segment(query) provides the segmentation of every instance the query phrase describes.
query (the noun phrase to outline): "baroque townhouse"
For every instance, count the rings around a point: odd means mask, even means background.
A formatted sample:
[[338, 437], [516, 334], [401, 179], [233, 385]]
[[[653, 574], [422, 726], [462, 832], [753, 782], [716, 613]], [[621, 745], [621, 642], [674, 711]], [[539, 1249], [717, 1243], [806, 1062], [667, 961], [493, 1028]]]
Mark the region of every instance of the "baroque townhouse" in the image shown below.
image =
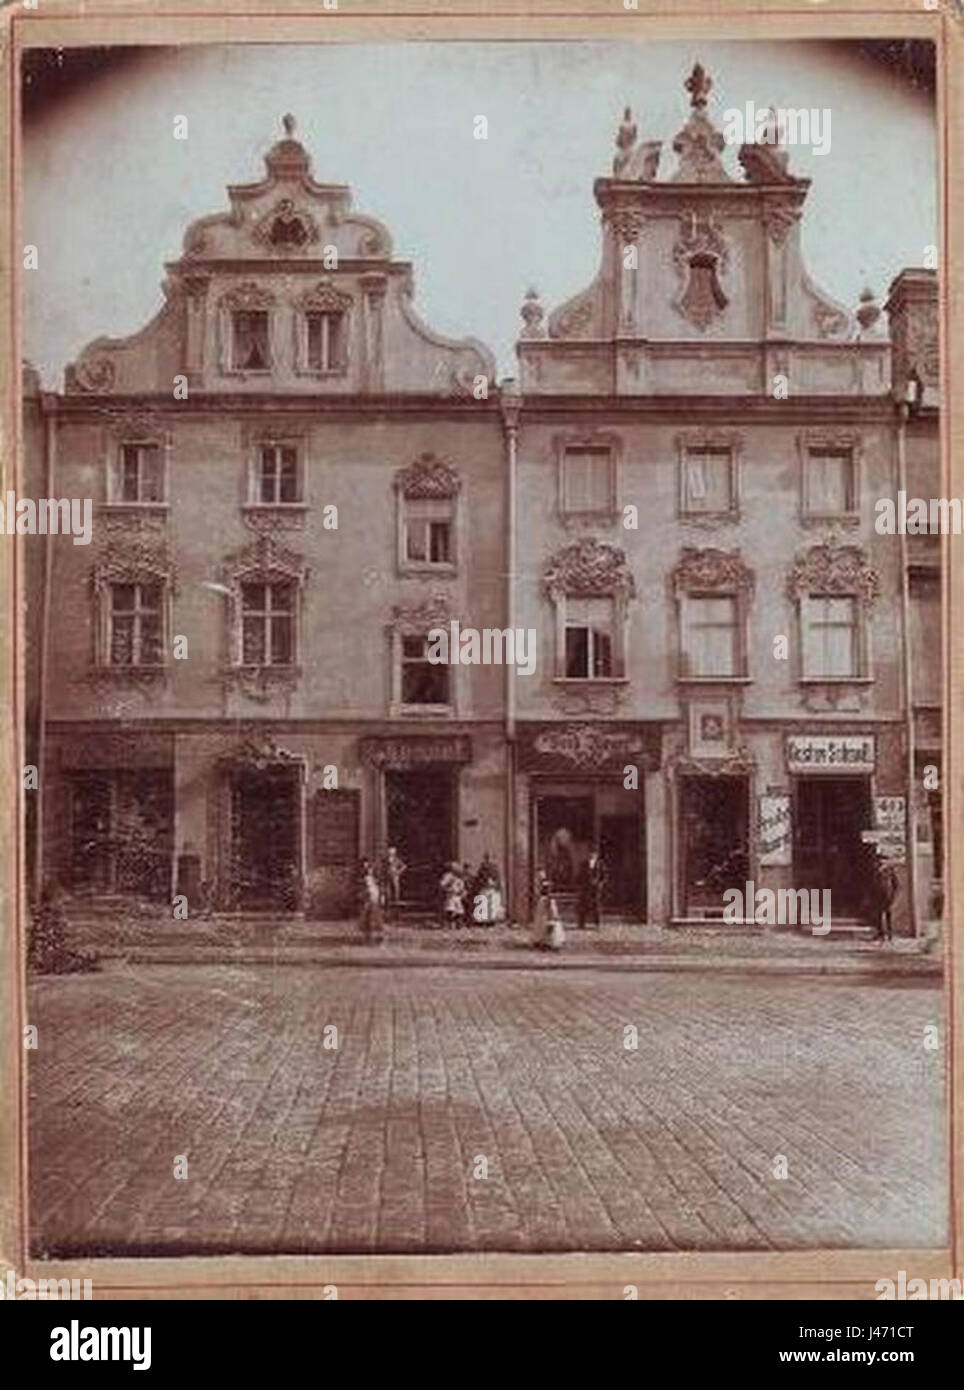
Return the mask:
[[[708, 112], [711, 81], [698, 65], [688, 80], [690, 115], [667, 151], [659, 140], [640, 139], [628, 110], [618, 132], [612, 175], [594, 182], [602, 229], [601, 267], [589, 287], [547, 315], [533, 290], [524, 302], [514, 466], [517, 517], [515, 623], [537, 626], [542, 657], [537, 676], [514, 681], [513, 771], [516, 883], [529, 885], [542, 865], [564, 898], [594, 841], [608, 864], [607, 907], [661, 923], [720, 920], [727, 888], [830, 888], [835, 926], [862, 917], [871, 835], [877, 832], [897, 861], [906, 845], [909, 785], [916, 872], [903, 869], [897, 912], [905, 930], [928, 914], [938, 800], [907, 767], [939, 762], [940, 612], [936, 537], [908, 537], [921, 548], [907, 556], [904, 539], [875, 532], [875, 502], [907, 484], [910, 494], [930, 498], [938, 489], [936, 276], [906, 271], [892, 284], [887, 319], [869, 291], [851, 313], [812, 282], [801, 257], [801, 224], [810, 180], [794, 177], [786, 149], [768, 140], [728, 151]], [[911, 876], [918, 910], [909, 912]]]
[[77, 894], [185, 894], [223, 908], [299, 908], [323, 917], [353, 912], [357, 859], [395, 843], [409, 866], [408, 891], [413, 900], [433, 900], [438, 858], [502, 856], [505, 767], [503, 671], [490, 666], [440, 667], [426, 662], [426, 632], [437, 622], [503, 627], [503, 430], [494, 390], [490, 352], [475, 340], [451, 341], [427, 329], [412, 309], [412, 267], [393, 258], [390, 234], [376, 220], [353, 211], [348, 187], [314, 181], [308, 156], [285, 117], [286, 135], [269, 151], [263, 181], [229, 189], [230, 211], [202, 218], [187, 229], [181, 258], [168, 266], [161, 312], [133, 338], [93, 341], [68, 370], [64, 395], [28, 397], [25, 432], [47, 449], [34, 468], [39, 493], [95, 499], [93, 543], [50, 540], [48, 660], [43, 705], [43, 872]]
[[[186, 892], [224, 909], [285, 908], [325, 917], [351, 913], [356, 860], [396, 844], [410, 869], [404, 894], [413, 907], [432, 904], [441, 863], [492, 854], [505, 868], [513, 916], [527, 919], [540, 867], [567, 905], [590, 847], [602, 846], [607, 911], [659, 923], [720, 921], [728, 887], [831, 889], [834, 926], [860, 921], [874, 835], [899, 865], [898, 930], [920, 930], [940, 871], [940, 792], [924, 774], [941, 763], [940, 539], [877, 533], [877, 499], [938, 495], [937, 285], [933, 271], [901, 271], [882, 306], [868, 290], [852, 310], [831, 300], [807, 275], [799, 244], [809, 181], [794, 175], [788, 150], [766, 141], [727, 151], [709, 113], [711, 82], [698, 65], [687, 82], [691, 110], [670, 148], [639, 136], [627, 111], [610, 174], [593, 185], [603, 228], [600, 270], [588, 288], [547, 314], [533, 290], [523, 303], [518, 379], [495, 387], [492, 355], [477, 342], [440, 339], [413, 314], [411, 266], [394, 259], [386, 228], [352, 210], [347, 187], [316, 183], [291, 127], [267, 156], [263, 182], [229, 189], [230, 211], [196, 221], [168, 272], [161, 312], [134, 338], [92, 342], [68, 371], [64, 394], [42, 393], [28, 372], [24, 432], [35, 495], [95, 498], [93, 544], [49, 537], [31, 592], [44, 671], [32, 711], [43, 769], [38, 871], [77, 894]], [[427, 632], [456, 620], [464, 627], [536, 629], [536, 671], [428, 662]]]

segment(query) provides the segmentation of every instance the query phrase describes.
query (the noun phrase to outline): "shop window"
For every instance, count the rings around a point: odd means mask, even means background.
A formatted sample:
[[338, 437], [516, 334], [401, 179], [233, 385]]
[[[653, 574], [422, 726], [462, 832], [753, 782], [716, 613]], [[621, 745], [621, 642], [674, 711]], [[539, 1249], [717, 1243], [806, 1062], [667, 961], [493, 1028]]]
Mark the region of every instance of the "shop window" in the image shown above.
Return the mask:
[[234, 370], [251, 371], [267, 371], [270, 367], [269, 334], [269, 315], [267, 310], [244, 310], [234, 310], [231, 316], [231, 365]]
[[811, 596], [802, 600], [801, 613], [803, 632], [803, 674], [806, 679], [835, 679], [858, 678], [861, 674], [860, 647], [857, 599], [852, 596]]
[[121, 443], [110, 474], [108, 499], [111, 503], [138, 504], [157, 504], [165, 502], [164, 454], [159, 444], [151, 442]]
[[244, 582], [241, 586], [242, 632], [242, 664], [246, 666], [291, 666], [296, 660], [296, 585], [290, 581], [275, 582]]
[[157, 666], [163, 663], [164, 589], [160, 582], [147, 583], [111, 583], [108, 587], [109, 602], [107, 612], [108, 631], [107, 648], [109, 665], [119, 667]]
[[450, 702], [450, 668], [448, 664], [430, 662], [428, 658], [429, 641], [427, 635], [417, 634], [402, 634], [400, 649], [400, 684], [401, 704], [408, 706], [448, 706]]
[[683, 459], [681, 507], [684, 514], [727, 514], [735, 511], [737, 506], [735, 461], [733, 451], [728, 448], [686, 448]]
[[609, 598], [567, 598], [566, 603], [565, 628], [565, 675], [567, 679], [610, 678], [617, 674], [614, 659], [614, 620], [613, 601]]

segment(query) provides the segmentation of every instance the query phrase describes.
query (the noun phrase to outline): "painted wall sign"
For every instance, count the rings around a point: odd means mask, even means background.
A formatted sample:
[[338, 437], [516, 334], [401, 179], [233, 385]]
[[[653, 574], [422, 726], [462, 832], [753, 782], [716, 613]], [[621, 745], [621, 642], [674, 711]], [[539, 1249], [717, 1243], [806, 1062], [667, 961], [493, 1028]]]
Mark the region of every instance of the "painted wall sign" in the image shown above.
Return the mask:
[[791, 798], [786, 792], [774, 795], [760, 795], [759, 800], [758, 823], [758, 842], [759, 864], [767, 867], [790, 866], [792, 862]]
[[786, 750], [788, 770], [794, 773], [829, 772], [872, 773], [875, 767], [875, 743], [873, 735], [840, 736], [792, 735], [787, 737]]

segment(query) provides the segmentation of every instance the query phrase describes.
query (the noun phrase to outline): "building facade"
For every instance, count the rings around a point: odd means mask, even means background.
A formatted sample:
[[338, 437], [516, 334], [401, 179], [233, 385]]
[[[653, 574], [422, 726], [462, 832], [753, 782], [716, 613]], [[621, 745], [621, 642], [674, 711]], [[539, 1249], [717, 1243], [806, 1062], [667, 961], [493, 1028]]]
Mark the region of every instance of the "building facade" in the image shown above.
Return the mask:
[[[863, 920], [869, 868], [879, 845], [899, 868], [898, 927], [910, 933], [926, 919], [941, 857], [940, 769], [940, 540], [878, 532], [877, 499], [938, 494], [937, 293], [934, 272], [902, 271], [883, 310], [868, 290], [853, 311], [824, 295], [807, 274], [799, 242], [808, 188], [776, 141], [742, 145], [735, 175], [709, 113], [710, 81], [698, 66], [687, 83], [691, 109], [669, 152], [623, 119], [611, 173], [593, 185], [602, 225], [601, 267], [589, 287], [547, 315], [534, 290], [523, 303], [518, 379], [497, 384], [487, 348], [434, 335], [412, 312], [412, 267], [394, 259], [387, 229], [353, 211], [347, 187], [317, 183], [291, 128], [267, 156], [265, 180], [229, 190], [231, 210], [194, 223], [167, 274], [162, 311], [134, 338], [93, 342], [70, 368], [62, 396], [27, 388], [25, 428], [39, 495], [95, 498], [93, 544], [52, 536], [36, 605], [46, 654], [36, 717], [43, 790], [37, 872], [75, 891], [201, 895], [223, 909], [286, 908], [328, 917], [351, 911], [354, 865], [394, 843], [410, 867], [405, 894], [414, 906], [431, 904], [441, 863], [492, 855], [504, 862], [513, 916], [527, 919], [540, 868], [568, 903], [593, 845], [603, 850], [606, 910], [653, 923], [719, 922], [729, 887], [830, 889], [837, 925]], [[429, 661], [429, 634], [458, 620], [463, 627], [535, 630], [538, 656], [532, 675], [500, 664], [444, 665]]]
[[43, 872], [76, 893], [201, 897], [221, 908], [296, 908], [331, 917], [353, 911], [357, 861], [395, 844], [408, 865], [407, 888], [415, 902], [433, 899], [437, 860], [501, 852], [504, 799], [503, 673], [488, 666], [439, 668], [425, 662], [426, 633], [433, 623], [468, 617], [501, 628], [504, 605], [502, 432], [491, 354], [476, 341], [452, 342], [427, 329], [412, 309], [412, 266], [394, 259], [387, 229], [353, 210], [347, 187], [316, 182], [290, 119], [259, 183], [229, 189], [231, 211], [203, 218], [188, 229], [181, 258], [167, 266], [164, 307], [149, 325], [129, 340], [96, 340], [68, 370], [64, 395], [28, 398], [28, 414], [45, 416], [47, 455], [39, 469], [46, 494], [94, 499], [93, 541], [88, 548], [52, 537], [43, 750]]
[[594, 842], [608, 868], [608, 908], [664, 923], [720, 920], [727, 889], [829, 888], [836, 925], [865, 920], [867, 889], [878, 844], [902, 875], [896, 913], [906, 932], [929, 915], [940, 795], [924, 789], [924, 765], [939, 766], [939, 539], [878, 534], [877, 499], [938, 494], [936, 275], [905, 271], [891, 286], [888, 320], [868, 290], [852, 312], [818, 289], [804, 267], [800, 239], [809, 181], [795, 176], [775, 133], [738, 149], [739, 178], [723, 164], [724, 140], [708, 114], [711, 82], [698, 66], [688, 81], [690, 116], [665, 152], [659, 140], [640, 139], [629, 110], [618, 132], [612, 174], [594, 182], [602, 229], [601, 265], [590, 286], [547, 315], [533, 290], [522, 307], [515, 503], [525, 537], [517, 546], [517, 622], [538, 626], [542, 657], [537, 678], [516, 681], [513, 772], [517, 881], [530, 886], [541, 865], [566, 896]]

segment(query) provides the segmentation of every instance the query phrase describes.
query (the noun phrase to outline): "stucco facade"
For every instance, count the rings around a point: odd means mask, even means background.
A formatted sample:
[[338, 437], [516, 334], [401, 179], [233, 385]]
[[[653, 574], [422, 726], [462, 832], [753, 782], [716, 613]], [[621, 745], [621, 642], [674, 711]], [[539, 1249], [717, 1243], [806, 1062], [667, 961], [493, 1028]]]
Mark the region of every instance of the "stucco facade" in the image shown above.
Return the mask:
[[[699, 68], [689, 78], [690, 111], [670, 150], [639, 136], [628, 113], [617, 135], [613, 172], [593, 185], [603, 233], [599, 271], [589, 287], [547, 314], [533, 290], [523, 303], [518, 380], [495, 385], [495, 363], [484, 345], [434, 335], [412, 311], [412, 266], [394, 259], [388, 230], [353, 210], [347, 188], [317, 183], [291, 128], [270, 152], [262, 182], [229, 189], [230, 211], [194, 222], [166, 278], [162, 311], [134, 338], [92, 342], [68, 371], [64, 395], [26, 393], [36, 491], [95, 500], [92, 545], [48, 537], [45, 698], [37, 715], [43, 765], [41, 873], [79, 892], [180, 891], [225, 909], [272, 904], [330, 916], [351, 911], [355, 864], [397, 842], [411, 868], [412, 901], [429, 903], [442, 859], [476, 862], [487, 849], [505, 866], [513, 915], [526, 918], [540, 866], [568, 902], [591, 845], [603, 844], [607, 909], [651, 922], [720, 921], [724, 886], [831, 887], [840, 924], [863, 918], [857, 859], [872, 852], [860, 832], [887, 831], [901, 877], [898, 923], [907, 932], [929, 915], [941, 806], [922, 778], [940, 760], [939, 539], [878, 534], [877, 499], [938, 494], [936, 275], [912, 269], [895, 277], [885, 309], [868, 292], [853, 309], [834, 302], [809, 279], [799, 245], [808, 187], [778, 143], [743, 145], [734, 177], [709, 114], [710, 82]], [[418, 644], [454, 619], [464, 627], [535, 630], [538, 656], [533, 674], [486, 664], [427, 669]], [[155, 867], [145, 880], [125, 866], [124, 835], [150, 837]], [[913, 873], [892, 842], [914, 843]]]

